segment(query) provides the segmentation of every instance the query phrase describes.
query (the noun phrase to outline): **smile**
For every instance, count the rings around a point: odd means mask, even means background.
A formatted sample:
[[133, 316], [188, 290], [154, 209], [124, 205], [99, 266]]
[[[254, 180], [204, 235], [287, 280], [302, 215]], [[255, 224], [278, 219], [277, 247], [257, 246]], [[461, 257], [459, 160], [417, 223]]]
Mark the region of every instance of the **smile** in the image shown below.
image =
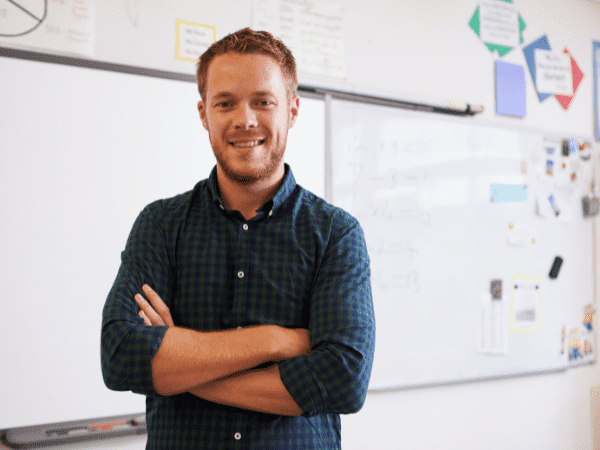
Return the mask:
[[266, 139], [259, 139], [261, 140], [242, 141], [234, 142], [230, 142], [230, 145], [232, 145], [236, 147], [240, 147], [245, 148], [253, 147], [264, 144], [265, 140]]

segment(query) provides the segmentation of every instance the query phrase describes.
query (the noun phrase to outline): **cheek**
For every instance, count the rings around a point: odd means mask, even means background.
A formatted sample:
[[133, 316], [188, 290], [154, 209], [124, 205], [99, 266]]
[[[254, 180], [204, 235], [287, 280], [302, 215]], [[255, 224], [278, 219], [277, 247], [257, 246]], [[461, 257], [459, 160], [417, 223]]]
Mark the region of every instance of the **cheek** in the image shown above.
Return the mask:
[[222, 129], [223, 131], [223, 124], [218, 120], [217, 120], [213, 117], [206, 116], [205, 120], [206, 124], [205, 128], [214, 136], [219, 136], [223, 134]]
[[288, 130], [290, 126], [290, 117], [286, 114], [280, 114], [272, 120], [269, 126], [273, 133], [281, 137], [286, 135]]

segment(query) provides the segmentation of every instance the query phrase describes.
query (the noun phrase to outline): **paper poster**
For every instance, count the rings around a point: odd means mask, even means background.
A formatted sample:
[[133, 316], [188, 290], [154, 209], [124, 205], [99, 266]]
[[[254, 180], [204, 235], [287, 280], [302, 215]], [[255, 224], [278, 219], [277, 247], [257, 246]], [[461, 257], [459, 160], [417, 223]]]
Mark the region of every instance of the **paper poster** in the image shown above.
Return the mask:
[[550, 50], [546, 50], [537, 48], [534, 52], [536, 71], [537, 89], [539, 93], [573, 95], [573, 81], [571, 68], [570, 57], [563, 53], [557, 53]]
[[536, 214], [540, 217], [565, 223], [571, 223], [573, 216], [573, 207], [575, 200], [575, 196], [574, 189], [568, 186], [561, 186], [551, 182], [539, 181], [536, 190], [535, 199], [536, 197]]
[[479, 16], [480, 22], [480, 37], [486, 43], [488, 43], [511, 48], [519, 46], [520, 42], [518, 12], [513, 3], [499, 0], [483, 0], [480, 4]]
[[513, 275], [512, 280], [512, 290], [510, 324], [511, 331], [517, 333], [537, 333], [540, 329], [540, 306], [541, 302], [540, 297], [541, 277], [537, 276], [523, 275]]
[[469, 25], [473, 30], [481, 39], [492, 53], [497, 52], [500, 57], [504, 56], [514, 48], [519, 46], [523, 41], [523, 31], [526, 26], [524, 21], [517, 11], [513, 0], [483, 0], [477, 8], [470, 20]]
[[[560, 74], [564, 74], [564, 70], [558, 69], [556, 64], [550, 64], [542, 63], [541, 73], [538, 69], [536, 62], [536, 54], [545, 55], [538, 51], [543, 50], [550, 52], [546, 55], [557, 55], [552, 52], [547, 36], [542, 37], [523, 48], [523, 52], [526, 59], [532, 80], [538, 94], [540, 102], [544, 101], [553, 95], [562, 107], [567, 111], [576, 93], [584, 75], [574, 58], [566, 48], [561, 52], [568, 57], [571, 74], [571, 81], [572, 87], [568, 94], [545, 92], [541, 89], [548, 89], [552, 90], [556, 89], [557, 78], [560, 78]], [[565, 80], [560, 80], [561, 86], [565, 86], [568, 81], [566, 77]], [[568, 87], [560, 87], [561, 90], [568, 90]], [[549, 66], [550, 70], [545, 71]], [[550, 83], [548, 87], [547, 82]]]
[[204, 25], [199, 23], [176, 19], [176, 26], [175, 59], [183, 61], [196, 63], [201, 55], [216, 41], [216, 27], [209, 25]]
[[2, 43], [63, 53], [84, 55], [90, 57], [94, 56], [95, 34], [95, 0], [62, 0], [58, 1], [36, 0], [6, 0], [0, 2], [0, 43]]
[[253, 8], [252, 29], [257, 30], [264, 30], [281, 39], [292, 52], [296, 60], [298, 71], [309, 72], [315, 74], [341, 78], [345, 78], [344, 33], [344, 19], [342, 6], [335, 3], [312, 0], [305, 0], [301, 2], [294, 0], [253, 0]]

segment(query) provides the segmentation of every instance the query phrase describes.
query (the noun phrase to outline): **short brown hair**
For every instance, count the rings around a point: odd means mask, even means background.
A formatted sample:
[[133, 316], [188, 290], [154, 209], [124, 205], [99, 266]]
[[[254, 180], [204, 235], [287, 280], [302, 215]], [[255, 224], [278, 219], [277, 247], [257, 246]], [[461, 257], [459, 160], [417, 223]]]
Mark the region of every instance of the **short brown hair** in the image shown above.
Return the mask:
[[277, 62], [287, 83], [288, 102], [296, 95], [297, 85], [297, 76], [295, 59], [290, 50], [285, 46], [281, 40], [277, 39], [271, 34], [265, 31], [254, 31], [249, 28], [245, 28], [231, 34], [212, 44], [200, 57], [197, 64], [197, 76], [198, 90], [203, 101], [206, 99], [207, 75], [210, 62], [217, 56], [230, 52], [236, 52], [242, 54], [263, 54], [273, 57]]

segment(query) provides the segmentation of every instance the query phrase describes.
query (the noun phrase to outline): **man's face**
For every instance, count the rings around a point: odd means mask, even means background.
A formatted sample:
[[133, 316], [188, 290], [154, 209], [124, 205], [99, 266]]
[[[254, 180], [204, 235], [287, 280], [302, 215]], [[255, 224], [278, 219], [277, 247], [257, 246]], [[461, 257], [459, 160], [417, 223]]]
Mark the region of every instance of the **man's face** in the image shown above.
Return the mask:
[[214, 57], [208, 68], [205, 102], [199, 102], [198, 106], [203, 126], [208, 130], [210, 140], [218, 165], [224, 175], [233, 181], [244, 184], [260, 181], [279, 180], [284, 174], [283, 160], [288, 130], [295, 122], [298, 112], [299, 100], [297, 96], [288, 103], [286, 83], [280, 68], [275, 60], [269, 56], [258, 54], [242, 54], [231, 52]]

